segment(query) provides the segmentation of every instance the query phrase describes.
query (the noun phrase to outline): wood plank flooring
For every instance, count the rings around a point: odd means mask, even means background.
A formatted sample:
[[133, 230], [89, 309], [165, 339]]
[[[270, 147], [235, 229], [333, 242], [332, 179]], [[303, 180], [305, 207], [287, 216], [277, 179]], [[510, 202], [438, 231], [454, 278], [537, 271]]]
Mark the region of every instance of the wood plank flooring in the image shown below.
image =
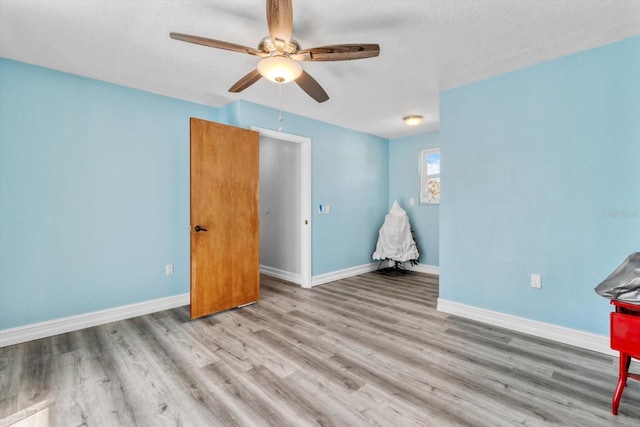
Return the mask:
[[640, 426], [640, 382], [630, 381], [622, 399], [618, 416], [611, 415], [610, 405], [617, 378], [616, 358], [493, 327], [437, 312], [438, 278], [418, 273], [396, 276], [374, 272], [309, 289], [265, 276], [261, 277], [261, 299], [257, 304], [192, 321], [188, 317], [188, 306], [0, 349], [0, 426], [370, 426], [626, 426]]

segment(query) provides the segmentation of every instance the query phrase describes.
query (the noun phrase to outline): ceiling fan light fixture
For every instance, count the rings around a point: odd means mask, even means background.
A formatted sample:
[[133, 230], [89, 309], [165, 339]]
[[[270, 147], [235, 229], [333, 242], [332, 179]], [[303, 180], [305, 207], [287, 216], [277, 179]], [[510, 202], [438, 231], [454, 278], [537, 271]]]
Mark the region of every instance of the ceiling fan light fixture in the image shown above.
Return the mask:
[[296, 80], [301, 75], [303, 70], [301, 65], [298, 62], [283, 55], [275, 55], [263, 59], [258, 63], [257, 68], [258, 72], [264, 77], [272, 82], [281, 83], [287, 83]]
[[423, 118], [421, 115], [411, 115], [403, 118], [404, 123], [409, 126], [413, 127], [418, 125], [422, 122]]

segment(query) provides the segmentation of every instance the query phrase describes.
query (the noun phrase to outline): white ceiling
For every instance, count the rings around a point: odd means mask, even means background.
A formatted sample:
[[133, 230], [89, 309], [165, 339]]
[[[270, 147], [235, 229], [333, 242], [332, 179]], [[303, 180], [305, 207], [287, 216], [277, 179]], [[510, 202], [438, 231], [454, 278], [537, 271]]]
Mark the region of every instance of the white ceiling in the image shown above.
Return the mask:
[[[303, 67], [325, 88], [331, 99], [323, 104], [316, 103], [294, 84], [282, 85], [282, 110], [387, 138], [394, 138], [437, 129], [439, 125], [439, 92], [547, 60], [640, 34], [640, 0], [334, 0], [293, 0], [294, 37], [303, 48], [342, 43], [379, 43], [381, 50], [380, 57], [356, 61], [303, 63]], [[257, 65], [257, 57], [175, 41], [168, 37], [171, 31], [197, 35], [253, 47], [267, 34], [264, 0], [172, 0], [0, 0], [0, 56], [194, 102], [219, 107], [240, 98], [279, 109], [278, 85], [262, 79], [238, 95], [227, 92], [230, 86]], [[407, 114], [422, 114], [427, 119], [420, 127], [407, 128], [400, 119]]]

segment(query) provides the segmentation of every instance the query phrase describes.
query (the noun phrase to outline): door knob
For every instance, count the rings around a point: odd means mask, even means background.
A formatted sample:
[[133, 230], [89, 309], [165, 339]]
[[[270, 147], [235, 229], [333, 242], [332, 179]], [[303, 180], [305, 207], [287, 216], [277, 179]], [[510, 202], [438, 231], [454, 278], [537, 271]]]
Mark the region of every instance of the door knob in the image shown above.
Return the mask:
[[204, 232], [208, 231], [207, 228], [201, 227], [200, 225], [196, 225], [195, 228], [195, 232], [206, 231]]

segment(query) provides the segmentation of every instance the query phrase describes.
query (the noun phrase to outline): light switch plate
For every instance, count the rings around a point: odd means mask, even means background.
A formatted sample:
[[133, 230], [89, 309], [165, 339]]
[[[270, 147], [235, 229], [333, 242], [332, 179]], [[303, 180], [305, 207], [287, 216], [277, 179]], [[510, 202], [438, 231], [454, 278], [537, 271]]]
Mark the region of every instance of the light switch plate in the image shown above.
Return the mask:
[[531, 274], [531, 287], [533, 288], [540, 289], [541, 287], [541, 275], [539, 274]]

